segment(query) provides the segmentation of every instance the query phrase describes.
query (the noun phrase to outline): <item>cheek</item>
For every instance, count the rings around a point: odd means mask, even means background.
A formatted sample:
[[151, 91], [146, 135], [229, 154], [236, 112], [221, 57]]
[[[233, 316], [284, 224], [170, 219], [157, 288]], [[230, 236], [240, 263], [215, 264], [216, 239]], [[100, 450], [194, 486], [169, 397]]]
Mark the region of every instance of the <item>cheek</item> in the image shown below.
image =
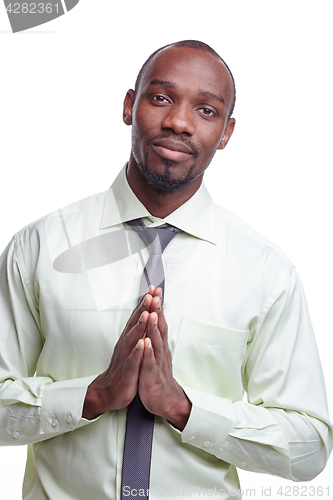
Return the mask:
[[205, 141], [200, 144], [200, 148], [202, 153], [202, 155], [205, 159], [206, 160], [211, 160], [213, 157], [215, 153], [220, 142]]
[[137, 147], [141, 147], [145, 137], [145, 129], [143, 125], [140, 120], [139, 121], [135, 115], [133, 122], [132, 129], [132, 140], [133, 144]]
[[217, 149], [222, 139], [223, 135], [223, 130], [221, 126], [214, 126], [211, 124], [203, 128], [205, 129], [201, 130], [201, 134], [197, 133], [197, 140], [200, 147], [202, 153], [207, 157], [212, 157]]
[[153, 110], [147, 106], [144, 106], [140, 105], [133, 109], [133, 121], [137, 126], [139, 128], [146, 131], [146, 130], [150, 128], [152, 123], [156, 123], [157, 119], [157, 118], [154, 114]]
[[146, 120], [142, 119], [138, 117], [133, 121], [134, 125], [132, 125], [132, 140], [135, 141], [137, 146], [142, 147], [143, 147], [149, 138], [151, 134], [150, 128], [149, 125]]

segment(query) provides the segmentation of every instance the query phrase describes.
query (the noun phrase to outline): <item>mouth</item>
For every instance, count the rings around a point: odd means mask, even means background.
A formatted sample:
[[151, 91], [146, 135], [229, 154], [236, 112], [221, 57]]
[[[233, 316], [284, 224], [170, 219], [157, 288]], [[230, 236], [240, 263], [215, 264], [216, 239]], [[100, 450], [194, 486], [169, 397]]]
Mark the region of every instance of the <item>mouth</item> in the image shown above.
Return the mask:
[[152, 144], [153, 148], [160, 157], [170, 160], [178, 162], [186, 161], [188, 159], [193, 156], [194, 152], [191, 148], [182, 142], [172, 140], [168, 139], [164, 140], [160, 139]]

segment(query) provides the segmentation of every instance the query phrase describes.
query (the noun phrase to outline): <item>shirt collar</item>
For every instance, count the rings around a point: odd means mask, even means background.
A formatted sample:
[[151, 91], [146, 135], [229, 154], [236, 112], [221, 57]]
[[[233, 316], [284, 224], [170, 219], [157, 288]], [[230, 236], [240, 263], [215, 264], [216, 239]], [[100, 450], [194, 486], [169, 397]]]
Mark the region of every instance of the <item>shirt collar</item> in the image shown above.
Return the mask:
[[189, 234], [212, 243], [216, 244], [215, 231], [215, 211], [214, 204], [204, 184], [202, 184], [195, 194], [185, 203], [176, 210], [163, 219], [152, 216], [136, 196], [129, 185], [126, 176], [126, 164], [116, 178], [106, 195], [100, 227], [102, 229], [123, 223], [133, 219], [142, 218], [147, 226], [152, 227], [156, 227], [167, 223], [176, 227]]

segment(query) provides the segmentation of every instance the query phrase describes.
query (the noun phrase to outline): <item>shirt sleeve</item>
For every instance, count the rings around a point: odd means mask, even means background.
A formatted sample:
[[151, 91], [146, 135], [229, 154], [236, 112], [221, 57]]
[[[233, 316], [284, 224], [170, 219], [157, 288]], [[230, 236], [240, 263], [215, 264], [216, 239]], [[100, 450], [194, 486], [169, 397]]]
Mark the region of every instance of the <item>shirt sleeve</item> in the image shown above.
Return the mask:
[[294, 267], [290, 272], [288, 282], [278, 288], [263, 307], [256, 331], [248, 344], [247, 355], [243, 370], [243, 384], [247, 394], [247, 401], [233, 401], [187, 387], [183, 388], [193, 406], [188, 422], [181, 435], [183, 441], [208, 452], [233, 465], [249, 471], [267, 473], [298, 481], [311, 480], [322, 471], [328, 459], [332, 446], [332, 425], [329, 421], [323, 375], [306, 303], [302, 288]]
[[47, 439], [93, 422], [81, 418], [83, 405], [87, 389], [89, 385], [95, 377], [91, 376], [69, 380], [55, 381], [48, 377], [38, 377], [34, 376], [39, 355], [43, 347], [43, 338], [41, 332], [38, 304], [33, 292], [33, 288], [23, 268], [19, 264], [15, 249], [14, 239], [6, 249], [0, 259], [0, 343], [1, 347], [0, 360], [0, 445], [7, 445], [29, 444]]

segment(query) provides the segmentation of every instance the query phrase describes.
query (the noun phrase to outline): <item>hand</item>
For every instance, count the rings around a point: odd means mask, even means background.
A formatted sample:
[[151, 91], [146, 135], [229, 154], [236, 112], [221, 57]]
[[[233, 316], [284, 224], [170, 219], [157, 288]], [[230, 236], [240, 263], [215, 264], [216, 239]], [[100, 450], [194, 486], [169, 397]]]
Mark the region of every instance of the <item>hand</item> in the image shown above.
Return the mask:
[[171, 422], [174, 426], [181, 430], [185, 427], [191, 410], [191, 404], [181, 387], [173, 377], [172, 368], [172, 358], [168, 343], [168, 329], [164, 314], [163, 306], [161, 304], [161, 289], [157, 288], [153, 293], [150, 312], [147, 322], [147, 332], [144, 341], [144, 348], [142, 364], [140, 369], [139, 378], [139, 394], [142, 402], [148, 411], [154, 414], [165, 418]]
[[92, 419], [105, 412], [123, 408], [128, 406], [138, 391], [145, 407], [152, 413], [168, 419], [174, 426], [181, 430], [185, 427], [191, 410], [191, 404], [181, 387], [173, 377], [171, 353], [168, 344], [168, 329], [161, 303], [162, 290], [151, 285], [146, 294], [134, 310], [125, 327], [115, 347], [110, 364], [107, 370], [93, 381], [88, 388], [82, 414], [83, 418]]
[[151, 304], [153, 297], [149, 292], [153, 292], [155, 287], [151, 287], [136, 307], [130, 317], [115, 347], [110, 364], [107, 370], [96, 378], [88, 388], [82, 414], [83, 418], [92, 419], [107, 411], [115, 410], [127, 407], [137, 393], [140, 365], [142, 360], [144, 348], [144, 340]]

